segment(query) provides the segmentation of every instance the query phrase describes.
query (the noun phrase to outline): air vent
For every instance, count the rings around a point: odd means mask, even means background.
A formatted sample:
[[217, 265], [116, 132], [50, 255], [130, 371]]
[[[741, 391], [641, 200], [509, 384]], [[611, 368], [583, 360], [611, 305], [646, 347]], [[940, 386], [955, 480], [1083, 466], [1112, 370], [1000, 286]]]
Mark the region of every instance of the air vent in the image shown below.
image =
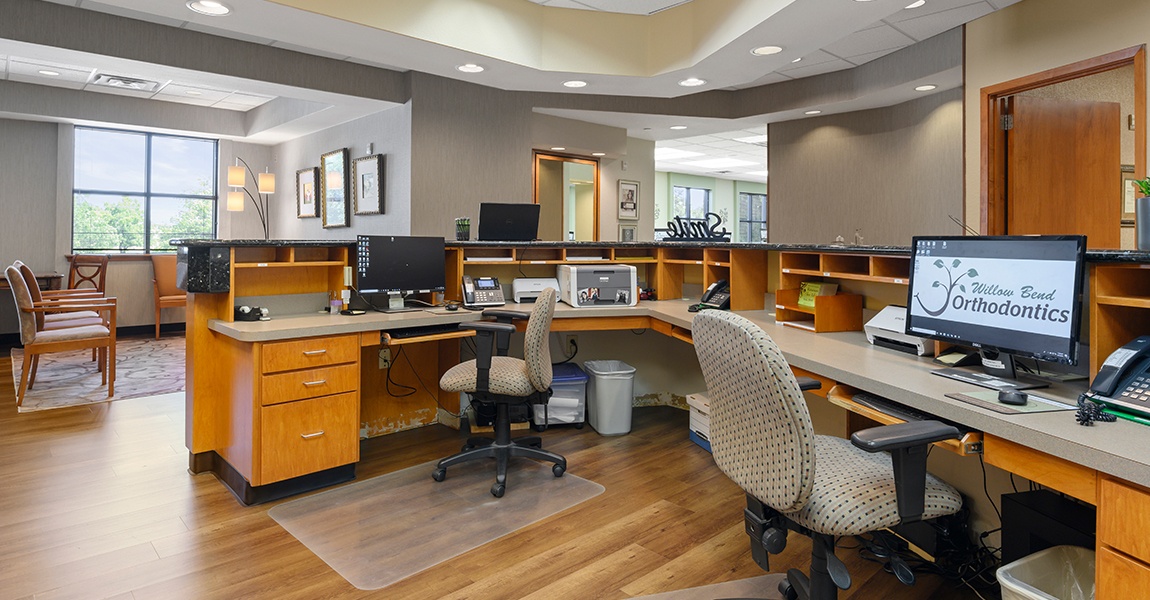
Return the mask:
[[160, 86], [159, 82], [130, 77], [99, 73], [95, 77], [92, 83], [95, 85], [148, 92], [156, 91]]

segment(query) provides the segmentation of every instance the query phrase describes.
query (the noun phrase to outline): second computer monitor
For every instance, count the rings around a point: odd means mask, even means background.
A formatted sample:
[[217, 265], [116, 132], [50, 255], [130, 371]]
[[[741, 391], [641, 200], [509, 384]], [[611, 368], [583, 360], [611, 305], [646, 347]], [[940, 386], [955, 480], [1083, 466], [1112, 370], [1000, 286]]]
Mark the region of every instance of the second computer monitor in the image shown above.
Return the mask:
[[539, 204], [515, 203], [480, 203], [480, 211], [478, 233], [478, 240], [485, 241], [531, 241], [536, 239], [538, 227], [540, 208]]
[[362, 294], [425, 292], [445, 291], [445, 254], [444, 237], [432, 237], [360, 235], [357, 239], [357, 254], [358, 288]]

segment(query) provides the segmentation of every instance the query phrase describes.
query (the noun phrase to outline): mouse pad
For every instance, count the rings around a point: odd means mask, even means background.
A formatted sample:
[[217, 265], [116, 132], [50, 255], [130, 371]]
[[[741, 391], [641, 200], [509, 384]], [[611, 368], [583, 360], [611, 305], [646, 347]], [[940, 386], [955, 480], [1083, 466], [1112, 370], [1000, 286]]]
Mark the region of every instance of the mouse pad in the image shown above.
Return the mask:
[[1029, 393], [1026, 405], [1020, 406], [1007, 405], [997, 401], [998, 391], [984, 391], [964, 393], [945, 394], [948, 397], [1003, 414], [1013, 414], [1077, 410], [1076, 406], [1065, 403], [1061, 401], [1045, 397], [1039, 394]]

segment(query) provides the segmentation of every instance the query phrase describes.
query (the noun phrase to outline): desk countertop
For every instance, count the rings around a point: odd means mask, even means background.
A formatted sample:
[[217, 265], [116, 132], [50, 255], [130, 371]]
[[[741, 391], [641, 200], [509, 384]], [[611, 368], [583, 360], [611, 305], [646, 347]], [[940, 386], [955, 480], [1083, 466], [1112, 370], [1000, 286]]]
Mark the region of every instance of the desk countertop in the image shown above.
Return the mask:
[[[1003, 414], [946, 397], [946, 394], [981, 390], [971, 384], [931, 375], [936, 366], [930, 358], [918, 357], [869, 344], [862, 332], [818, 333], [776, 325], [772, 312], [765, 310], [740, 312], [766, 329], [792, 365], [823, 376], [1040, 451], [1150, 488], [1150, 427], [1122, 420], [1086, 427], [1078, 426], [1071, 411], [1018, 414]], [[243, 322], [209, 321], [209, 329], [247, 343], [291, 338], [363, 332], [479, 319], [479, 312], [432, 309], [398, 314], [372, 313], [356, 316], [305, 315], [279, 318], [266, 322]], [[688, 329], [694, 315], [686, 310], [693, 303], [682, 299], [640, 303], [635, 307], [574, 308], [559, 303], [554, 318], [559, 319], [582, 317], [647, 316]], [[1073, 403], [1086, 384], [1071, 385], [1057, 384], [1039, 393]], [[531, 305], [507, 304], [506, 309], [530, 311]]]

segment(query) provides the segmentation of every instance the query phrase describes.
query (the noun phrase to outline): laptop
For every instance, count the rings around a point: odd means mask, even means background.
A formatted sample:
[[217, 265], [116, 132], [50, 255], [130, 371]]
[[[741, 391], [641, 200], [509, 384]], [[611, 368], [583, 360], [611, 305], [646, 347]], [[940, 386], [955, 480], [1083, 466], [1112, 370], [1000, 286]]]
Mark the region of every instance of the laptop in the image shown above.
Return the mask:
[[480, 204], [478, 232], [477, 239], [481, 241], [532, 241], [536, 239], [539, 219], [540, 205], [523, 203], [484, 203]]

